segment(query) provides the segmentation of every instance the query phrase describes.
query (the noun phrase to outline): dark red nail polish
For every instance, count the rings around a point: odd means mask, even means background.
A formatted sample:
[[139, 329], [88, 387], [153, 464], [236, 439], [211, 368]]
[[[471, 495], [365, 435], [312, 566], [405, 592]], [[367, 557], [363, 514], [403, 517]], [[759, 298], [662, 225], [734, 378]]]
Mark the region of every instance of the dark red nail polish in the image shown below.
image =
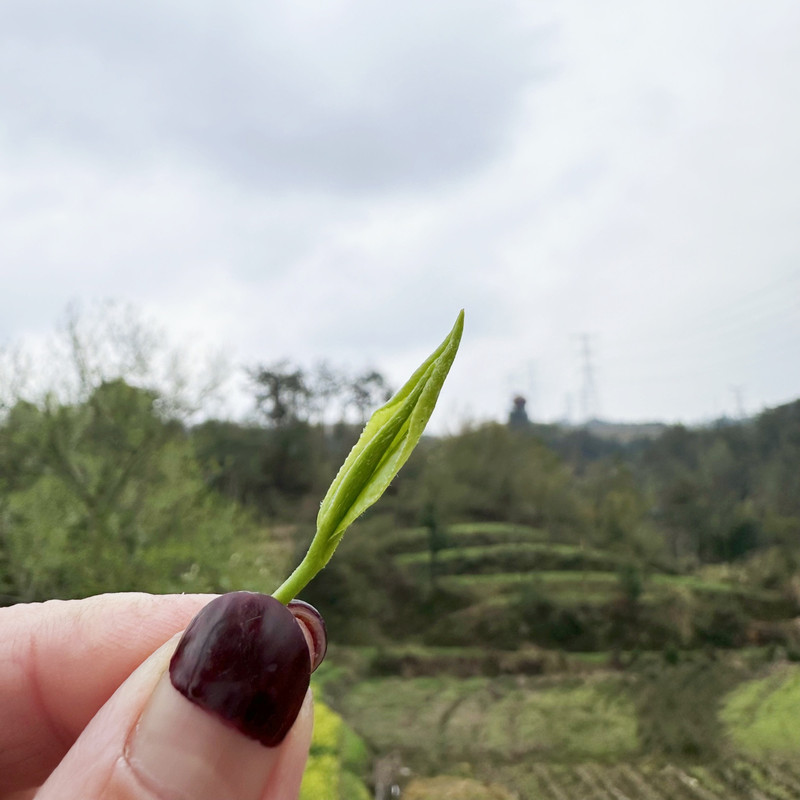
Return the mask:
[[313, 673], [323, 661], [327, 651], [327, 632], [324, 620], [317, 609], [302, 600], [294, 599], [288, 603], [288, 609], [296, 618], [303, 623], [311, 638], [312, 643], [311, 672]]
[[269, 747], [279, 744], [287, 734], [298, 714], [309, 685], [311, 661], [305, 637], [291, 612], [271, 596], [248, 592], [234, 592], [214, 599], [194, 618], [184, 633], [170, 662], [170, 676], [173, 686], [192, 702], [214, 714], [247, 736]]

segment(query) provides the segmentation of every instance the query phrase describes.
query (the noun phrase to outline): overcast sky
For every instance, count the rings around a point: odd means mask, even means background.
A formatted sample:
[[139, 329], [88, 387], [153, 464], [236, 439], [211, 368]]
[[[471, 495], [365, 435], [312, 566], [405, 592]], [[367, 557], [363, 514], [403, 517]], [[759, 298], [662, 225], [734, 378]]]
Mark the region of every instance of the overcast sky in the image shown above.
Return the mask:
[[[182, 341], [193, 339], [224, 347], [236, 364], [268, 362], [287, 357], [307, 366], [322, 358], [350, 367], [377, 366], [398, 385], [444, 336], [461, 306], [466, 309], [465, 338], [434, 424], [442, 431], [470, 419], [505, 418], [514, 392], [523, 393], [534, 419], [579, 418], [589, 410], [612, 420], [697, 421], [761, 409], [800, 397], [800, 4], [795, 0], [675, 0], [669, 3], [473, 0], [229, 2], [4, 0], [0, 4], [0, 343], [31, 339], [53, 329], [69, 301], [111, 298], [132, 303]], [[587, 398], [587, 366], [596, 390]]]

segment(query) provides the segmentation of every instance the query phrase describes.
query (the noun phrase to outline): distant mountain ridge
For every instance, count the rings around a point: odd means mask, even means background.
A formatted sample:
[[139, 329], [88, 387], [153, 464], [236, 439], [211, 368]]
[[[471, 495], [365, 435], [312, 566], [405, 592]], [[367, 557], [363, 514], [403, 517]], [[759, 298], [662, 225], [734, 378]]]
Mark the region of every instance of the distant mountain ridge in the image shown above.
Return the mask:
[[591, 434], [599, 438], [618, 442], [624, 444], [643, 439], [655, 439], [662, 435], [669, 426], [665, 423], [657, 422], [632, 423], [616, 422], [609, 422], [597, 419], [592, 419], [583, 426]]

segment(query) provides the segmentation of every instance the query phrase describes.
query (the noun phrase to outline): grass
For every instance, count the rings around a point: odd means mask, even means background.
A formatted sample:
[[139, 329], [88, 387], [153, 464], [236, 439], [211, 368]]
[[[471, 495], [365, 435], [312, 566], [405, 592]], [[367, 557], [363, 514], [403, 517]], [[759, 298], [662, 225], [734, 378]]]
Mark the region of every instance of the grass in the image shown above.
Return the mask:
[[612, 599], [617, 592], [619, 583], [616, 573], [612, 572], [586, 571], [567, 571], [552, 570], [526, 573], [500, 573], [484, 575], [448, 575], [439, 579], [440, 586], [446, 590], [466, 594], [475, 599], [491, 596], [506, 596], [532, 586], [553, 602], [587, 601], [603, 603]]
[[405, 790], [402, 796], [407, 800], [514, 800], [514, 796], [500, 786], [491, 786], [473, 779], [448, 776], [439, 776], [432, 778], [420, 778], [413, 780]]
[[800, 667], [793, 665], [784, 665], [766, 677], [745, 682], [738, 687], [725, 698], [721, 712], [721, 717], [733, 742], [744, 752], [759, 756], [769, 753], [796, 755], [800, 748]]
[[517, 588], [521, 585], [533, 582], [558, 589], [557, 584], [606, 585], [619, 583], [615, 572], [573, 570], [549, 570], [523, 573], [507, 573], [472, 575], [457, 575], [445, 576], [441, 579], [444, 586], [456, 588], [475, 585], [488, 589], [501, 589]]
[[[546, 531], [528, 526], [515, 524], [491, 522], [493, 523], [460, 523], [446, 527], [443, 533], [444, 547], [449, 548], [477, 545], [491, 545], [522, 542], [543, 541], [549, 537]], [[395, 554], [406, 552], [416, 552], [427, 550], [429, 533], [425, 526], [394, 531], [385, 537], [385, 545], [387, 552]]]
[[[437, 559], [441, 574], [456, 574], [471, 573], [475, 574], [525, 572], [536, 570], [614, 570], [623, 560], [614, 554], [598, 550], [570, 545], [560, 545], [530, 542], [450, 548], [440, 551]], [[414, 568], [426, 574], [430, 558], [427, 552], [400, 553], [394, 560], [403, 567]]]
[[615, 759], [632, 753], [638, 748], [635, 704], [622, 688], [622, 681], [613, 675], [586, 682], [520, 678], [428, 678], [367, 680], [353, 686], [340, 702], [343, 713], [356, 730], [380, 752], [398, 750], [420, 767], [465, 761], [504, 761], [537, 756], [561, 759]]
[[[505, 595], [531, 585], [537, 586], [548, 598], [557, 602], [569, 597], [575, 600], [606, 602], [612, 599], [620, 590], [619, 576], [615, 571], [577, 570], [539, 570], [527, 572], [506, 572], [486, 574], [468, 574], [444, 575], [439, 580], [441, 587], [451, 591], [468, 593], [472, 596]], [[750, 590], [739, 586], [711, 583], [690, 575], [654, 574], [645, 579], [643, 598], [644, 602], [657, 602], [664, 599], [666, 590], [682, 587], [694, 592], [756, 600], [766, 603], [782, 601], [779, 593], [762, 590]]]
[[670, 587], [681, 586], [700, 593], [737, 596], [745, 598], [760, 600], [764, 602], [776, 602], [782, 600], [779, 592], [749, 588], [741, 585], [706, 580], [700, 577], [692, 575], [681, 575], [653, 574], [646, 579], [655, 587]]
[[501, 538], [505, 536], [532, 537], [540, 537], [546, 535], [544, 531], [526, 525], [497, 522], [483, 522], [479, 523], [456, 523], [447, 528], [448, 533], [456, 536], [463, 535], [471, 535], [484, 533]]

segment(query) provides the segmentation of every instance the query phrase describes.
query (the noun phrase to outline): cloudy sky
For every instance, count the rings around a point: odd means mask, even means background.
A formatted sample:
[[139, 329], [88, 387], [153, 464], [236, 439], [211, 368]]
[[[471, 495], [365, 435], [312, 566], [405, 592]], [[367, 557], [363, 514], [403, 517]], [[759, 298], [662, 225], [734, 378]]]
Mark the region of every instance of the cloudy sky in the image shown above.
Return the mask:
[[68, 302], [110, 298], [132, 303], [176, 338], [224, 348], [236, 364], [288, 359], [309, 365], [322, 358], [350, 367], [377, 366], [397, 385], [442, 338], [462, 306], [467, 316], [464, 342], [435, 421], [441, 431], [469, 419], [505, 418], [514, 392], [528, 395], [532, 417], [549, 420], [593, 412], [613, 420], [699, 420], [759, 410], [800, 396], [800, 6], [795, 0], [674, 0], [670, 3], [474, 0], [230, 2], [4, 0], [0, 5], [0, 343], [34, 339], [53, 329]]

